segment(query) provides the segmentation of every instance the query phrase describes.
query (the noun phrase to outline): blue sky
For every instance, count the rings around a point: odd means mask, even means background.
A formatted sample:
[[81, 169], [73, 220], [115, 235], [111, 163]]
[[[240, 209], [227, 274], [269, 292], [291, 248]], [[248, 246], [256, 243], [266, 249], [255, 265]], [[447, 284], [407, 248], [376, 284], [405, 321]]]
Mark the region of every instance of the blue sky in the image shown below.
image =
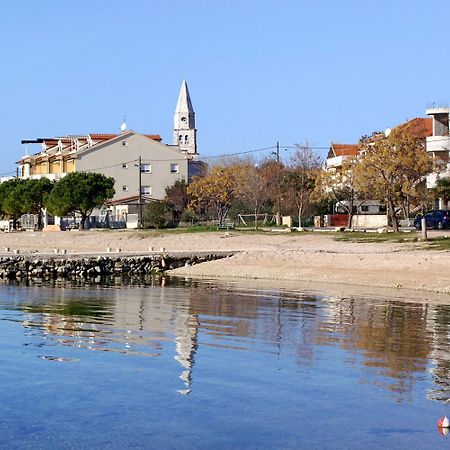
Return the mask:
[[353, 143], [363, 134], [393, 126], [413, 117], [424, 116], [427, 102], [450, 103], [450, 36], [449, 31], [450, 3], [446, 0], [340, 0], [255, 1], [251, 0], [172, 0], [88, 0], [27, 0], [19, 2], [2, 2], [1, 26], [2, 56], [0, 109], [2, 118], [1, 174], [15, 170], [15, 162], [24, 152], [20, 139], [95, 132], [117, 132], [125, 114], [129, 128], [144, 133], [160, 133], [165, 143], [171, 143], [174, 111], [182, 79], [188, 81], [197, 121], [199, 151], [202, 156], [239, 152], [274, 145], [278, 139], [283, 145], [308, 142], [315, 146], [328, 146], [330, 141]]

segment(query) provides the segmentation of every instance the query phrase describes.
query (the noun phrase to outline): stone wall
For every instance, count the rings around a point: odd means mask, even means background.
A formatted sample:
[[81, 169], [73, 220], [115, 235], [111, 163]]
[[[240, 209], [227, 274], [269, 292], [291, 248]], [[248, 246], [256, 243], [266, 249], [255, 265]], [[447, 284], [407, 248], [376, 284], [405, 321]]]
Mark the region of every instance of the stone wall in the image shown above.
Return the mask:
[[7, 279], [48, 278], [84, 278], [117, 275], [141, 275], [161, 273], [168, 270], [232, 256], [230, 252], [172, 255], [159, 254], [144, 256], [109, 256], [87, 257], [46, 258], [19, 256], [0, 257], [0, 278]]

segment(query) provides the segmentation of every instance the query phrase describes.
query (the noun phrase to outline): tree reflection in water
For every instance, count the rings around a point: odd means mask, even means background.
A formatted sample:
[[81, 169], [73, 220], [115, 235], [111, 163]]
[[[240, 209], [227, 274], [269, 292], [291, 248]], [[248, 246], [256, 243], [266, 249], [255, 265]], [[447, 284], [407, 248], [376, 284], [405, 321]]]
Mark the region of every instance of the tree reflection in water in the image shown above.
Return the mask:
[[159, 358], [166, 346], [173, 345], [173, 356], [179, 365], [179, 374], [184, 386], [177, 392], [188, 395], [194, 387], [194, 376], [197, 353], [206, 347], [250, 351], [261, 341], [266, 345], [257, 351], [271, 352], [277, 359], [291, 355], [299, 366], [313, 367], [317, 350], [324, 346], [335, 346], [346, 351], [348, 364], [361, 365], [359, 373], [360, 381], [381, 389], [400, 402], [411, 402], [416, 381], [425, 379], [431, 372], [432, 380], [427, 395], [429, 399], [447, 402], [450, 398], [450, 354], [448, 350], [450, 326], [450, 306], [409, 302], [399, 300], [316, 295], [279, 289], [240, 288], [232, 284], [196, 281], [168, 283], [162, 278], [127, 280], [120, 278], [73, 284], [59, 282], [52, 291], [47, 283], [28, 283], [29, 299], [2, 306], [23, 312], [22, 324], [29, 332], [27, 345], [48, 345], [48, 341], [56, 341], [59, 345]]

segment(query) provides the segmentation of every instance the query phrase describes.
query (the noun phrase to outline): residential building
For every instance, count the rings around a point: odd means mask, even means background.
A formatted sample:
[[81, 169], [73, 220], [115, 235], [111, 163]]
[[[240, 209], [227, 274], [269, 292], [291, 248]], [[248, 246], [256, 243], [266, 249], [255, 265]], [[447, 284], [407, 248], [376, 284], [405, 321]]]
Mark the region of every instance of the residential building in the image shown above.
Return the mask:
[[[340, 144], [332, 142], [327, 156], [326, 165], [326, 170], [329, 171], [335, 172], [341, 169], [345, 161], [354, 158], [359, 158], [361, 155], [361, 144]], [[356, 200], [353, 209], [353, 214], [379, 214], [382, 207], [381, 203], [375, 200]], [[336, 203], [334, 206], [334, 213], [341, 213], [346, 214], [348, 210], [346, 202], [342, 201]]]
[[96, 172], [115, 179], [115, 194], [113, 200], [113, 205], [119, 205], [123, 202], [126, 206], [126, 212], [132, 212], [130, 206], [149, 200], [159, 200], [164, 198], [166, 187], [173, 185], [175, 181], [183, 179], [187, 181], [201, 170], [202, 163], [199, 159], [196, 140], [195, 115], [186, 81], [183, 81], [174, 115], [174, 140], [172, 145], [163, 144], [159, 134], [142, 134], [126, 129], [126, 124], [122, 124], [121, 132], [116, 134], [103, 134], [95, 133], [79, 136], [70, 135], [58, 137], [21, 140], [24, 145], [41, 144], [41, 151], [32, 155], [26, 155], [18, 161], [20, 178], [38, 178], [45, 177], [56, 181], [73, 171]]
[[342, 167], [344, 161], [350, 158], [357, 157], [359, 154], [360, 146], [357, 144], [338, 144], [332, 142], [327, 156], [326, 165], [327, 170], [334, 169]]
[[[365, 155], [364, 144], [368, 145], [383, 138], [392, 131], [388, 129], [384, 132], [376, 132], [362, 138], [358, 144], [343, 144], [331, 143], [326, 162], [326, 171], [336, 171], [341, 169], [344, 161], [355, 157], [359, 159]], [[430, 118], [414, 118], [403, 123], [394, 128], [397, 130], [401, 130], [408, 135], [421, 138], [428, 141], [433, 133], [434, 123]], [[366, 200], [362, 201], [357, 201], [354, 207], [354, 213], [363, 215], [372, 214], [379, 214], [385, 212], [383, 203], [376, 200]], [[337, 202], [334, 209], [338, 213], [346, 213], [345, 205], [341, 202]], [[445, 128], [439, 128], [436, 124], [436, 129], [440, 132], [445, 131]], [[447, 136], [448, 134], [448, 113], [447, 115]], [[447, 152], [447, 162], [448, 160], [448, 150]]]
[[[450, 108], [446, 105], [431, 105], [426, 111], [427, 115], [431, 116], [432, 124], [432, 135], [428, 136], [426, 140], [426, 150], [431, 153], [436, 163], [442, 169], [437, 173], [433, 173], [427, 176], [427, 188], [434, 188], [436, 184], [437, 179], [446, 177], [450, 177], [450, 145], [449, 126]], [[439, 208], [446, 209], [449, 205], [444, 205], [441, 198]]]

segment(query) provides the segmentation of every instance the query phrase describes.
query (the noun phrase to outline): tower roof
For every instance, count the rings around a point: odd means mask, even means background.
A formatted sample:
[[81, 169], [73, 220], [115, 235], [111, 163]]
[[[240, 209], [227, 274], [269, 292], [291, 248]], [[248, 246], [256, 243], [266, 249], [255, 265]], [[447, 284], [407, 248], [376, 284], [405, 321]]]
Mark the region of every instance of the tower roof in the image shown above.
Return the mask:
[[179, 96], [176, 108], [175, 113], [194, 113], [187, 84], [185, 80], [183, 80], [181, 87]]

